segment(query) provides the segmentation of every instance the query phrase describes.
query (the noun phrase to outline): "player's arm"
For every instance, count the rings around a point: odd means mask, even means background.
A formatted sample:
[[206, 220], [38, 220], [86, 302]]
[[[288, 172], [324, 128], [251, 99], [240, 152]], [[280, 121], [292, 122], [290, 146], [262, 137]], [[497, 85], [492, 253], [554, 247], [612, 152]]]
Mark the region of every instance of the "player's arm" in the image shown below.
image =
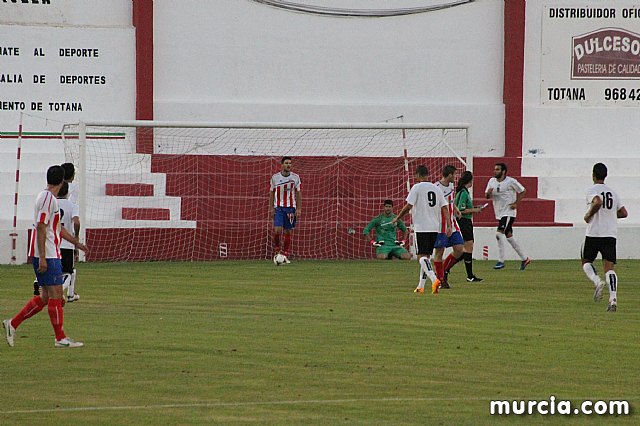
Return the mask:
[[491, 184], [491, 180], [490, 179], [485, 190], [485, 197], [486, 199], [490, 199], [492, 197], [493, 193], [493, 188]]
[[623, 206], [617, 210], [617, 218], [624, 218], [628, 217], [628, 213], [625, 207]]
[[518, 205], [522, 200], [524, 197], [526, 193], [526, 189], [524, 187], [523, 190], [521, 192], [517, 192], [516, 195], [516, 201], [510, 205], [511, 210], [512, 209], [516, 209]]
[[296, 209], [296, 218], [300, 219], [301, 209], [301, 192], [299, 189], [295, 191]]
[[402, 221], [398, 221], [398, 227], [402, 233], [402, 235], [401, 240], [397, 241], [396, 244], [404, 246], [404, 244], [408, 241], [409, 237], [409, 230], [406, 226]]
[[39, 256], [39, 260], [38, 273], [44, 273], [47, 271], [46, 252], [46, 243], [47, 225], [39, 221], [36, 226], [36, 243], [38, 247]]
[[446, 227], [446, 233], [449, 238], [453, 232], [452, 225], [451, 217], [449, 213], [449, 210], [448, 205], [443, 205], [441, 208], [442, 214], [445, 219]]
[[275, 194], [274, 190], [270, 190], [269, 201], [268, 209], [268, 213], [269, 217], [272, 217], [274, 213], [274, 202]]
[[584, 217], [585, 222], [588, 223], [590, 222], [592, 218], [602, 206], [603, 202], [601, 198], [597, 195], [595, 196], [594, 196], [592, 200], [589, 208]]
[[404, 215], [405, 215], [410, 211], [413, 206], [412, 204], [408, 203], [406, 203], [395, 218], [390, 222], [396, 224]]
[[[363, 232], [365, 240], [370, 244], [377, 247], [381, 245], [376, 241], [375, 237], [376, 235], [377, 237], [377, 232], [374, 230], [377, 228], [378, 222], [379, 222], [377, 217], [370, 221], [368, 225], [364, 228]], [[374, 232], [375, 236], [372, 236], [371, 234], [372, 230]]]
[[86, 252], [89, 249], [83, 244], [63, 227], [61, 229], [61, 237], [70, 242], [75, 246], [80, 249]]

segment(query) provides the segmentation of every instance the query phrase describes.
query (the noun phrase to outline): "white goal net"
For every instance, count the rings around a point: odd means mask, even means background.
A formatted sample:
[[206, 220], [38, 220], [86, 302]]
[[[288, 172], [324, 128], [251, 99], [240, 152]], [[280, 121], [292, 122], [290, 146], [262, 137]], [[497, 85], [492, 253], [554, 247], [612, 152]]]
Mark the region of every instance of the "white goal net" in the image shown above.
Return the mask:
[[293, 258], [334, 259], [372, 258], [374, 251], [361, 234], [368, 221], [382, 212], [384, 199], [393, 199], [396, 212], [402, 207], [416, 166], [426, 164], [435, 182], [444, 166], [452, 163], [462, 172], [468, 162], [468, 125], [462, 124], [261, 124], [136, 122], [66, 125], [63, 132], [66, 160], [76, 165], [83, 227], [90, 250], [86, 260], [106, 261], [249, 259], [266, 259], [272, 257], [272, 224], [268, 220], [270, 177], [279, 171], [282, 156], [293, 156], [293, 171], [301, 177], [302, 199], [301, 214], [293, 234], [291, 253]]

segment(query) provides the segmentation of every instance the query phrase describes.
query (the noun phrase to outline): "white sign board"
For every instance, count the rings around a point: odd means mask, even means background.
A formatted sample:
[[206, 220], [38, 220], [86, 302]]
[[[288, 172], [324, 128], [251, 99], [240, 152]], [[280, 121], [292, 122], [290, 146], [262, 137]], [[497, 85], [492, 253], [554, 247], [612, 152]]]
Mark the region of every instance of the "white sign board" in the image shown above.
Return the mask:
[[[90, 8], [102, 10], [102, 16], [111, 16], [107, 11], [108, 5], [99, 6], [96, 1], [80, 2], [60, 0], [39, 3], [9, 2], [0, 3], [0, 112], [0, 132], [17, 132], [20, 112], [49, 120], [45, 128], [24, 127], [26, 132], [61, 129], [60, 123], [76, 122], [82, 118], [102, 120], [133, 119], [135, 115], [135, 31], [128, 16], [126, 26], [122, 15], [130, 12], [130, 2], [103, 2], [115, 7], [119, 22], [115, 22], [113, 16], [101, 18]], [[37, 24], [30, 24], [28, 18], [37, 20]]]
[[543, 105], [612, 106], [631, 106], [640, 107], [640, 4], [617, 4], [613, 6], [611, 1], [607, 7], [600, 3], [577, 6], [548, 5], [544, 7], [542, 23], [542, 40], [541, 97]]

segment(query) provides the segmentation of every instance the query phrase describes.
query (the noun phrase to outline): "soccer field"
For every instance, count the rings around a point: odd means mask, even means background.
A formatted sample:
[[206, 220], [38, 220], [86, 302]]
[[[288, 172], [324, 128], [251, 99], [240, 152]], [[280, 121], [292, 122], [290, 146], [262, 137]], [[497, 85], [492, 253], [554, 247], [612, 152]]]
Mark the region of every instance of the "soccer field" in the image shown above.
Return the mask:
[[[638, 347], [640, 331], [640, 261], [622, 260], [619, 265], [618, 313], [606, 313], [607, 291], [599, 304], [592, 301], [592, 284], [585, 277], [578, 261], [534, 261], [524, 273], [518, 270], [519, 262], [507, 262], [506, 270], [492, 271], [493, 262], [475, 261], [476, 274], [486, 280], [481, 283], [466, 283], [463, 266], [457, 265], [450, 280], [453, 288], [436, 295], [411, 293], [417, 282], [418, 268], [416, 261], [301, 261], [277, 268], [269, 261], [180, 263], [79, 264], [77, 290], [82, 300], [65, 307], [65, 330], [69, 336], [86, 343], [82, 349], [54, 349], [53, 333], [46, 310], [22, 324], [17, 333], [15, 348], [0, 345], [0, 386], [2, 390], [0, 424], [416, 424], [475, 424], [560, 422], [564, 424], [599, 423], [638, 424], [634, 409], [640, 401]], [[490, 400], [549, 400], [551, 396], [578, 404], [585, 400], [628, 400], [632, 408], [628, 416], [567, 415], [563, 416], [490, 416]], [[32, 268], [27, 266], [0, 266], [2, 289], [0, 316], [8, 319], [22, 307], [32, 292]]]

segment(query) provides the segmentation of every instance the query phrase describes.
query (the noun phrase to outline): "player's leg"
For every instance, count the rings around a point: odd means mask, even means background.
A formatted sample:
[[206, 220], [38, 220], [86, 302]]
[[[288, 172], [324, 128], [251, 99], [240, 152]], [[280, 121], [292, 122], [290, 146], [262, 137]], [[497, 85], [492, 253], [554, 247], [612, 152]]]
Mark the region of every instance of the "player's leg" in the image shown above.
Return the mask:
[[285, 257], [285, 263], [290, 263], [289, 259], [292, 237], [292, 232], [295, 227], [296, 222], [295, 209], [293, 208], [284, 208], [283, 235], [284, 242], [283, 247], [283, 253]]
[[283, 230], [285, 215], [283, 210], [281, 207], [277, 207], [274, 212], [273, 225], [274, 226], [273, 231], [273, 245], [274, 253], [277, 254], [281, 251], [281, 237]]
[[386, 260], [391, 258], [392, 251], [392, 247], [391, 247], [383, 245], [381, 246], [376, 248], [376, 259], [381, 260]]
[[437, 278], [442, 282], [444, 275], [444, 266], [443, 257], [445, 248], [448, 246], [448, 237], [446, 233], [438, 233], [434, 245], [435, 253], [433, 259], [433, 264]]
[[617, 309], [617, 290], [618, 278], [614, 268], [616, 261], [616, 239], [612, 237], [607, 237], [601, 239], [604, 241], [602, 242], [601, 251], [605, 273], [605, 282], [609, 291], [609, 302], [607, 310], [614, 313]]
[[80, 342], [76, 342], [66, 336], [63, 329], [64, 319], [64, 303], [63, 299], [64, 295], [62, 285], [62, 265], [60, 259], [47, 259], [48, 263], [48, 268], [54, 276], [49, 281], [50, 284], [43, 285], [43, 293], [46, 292], [48, 300], [47, 304], [49, 317], [55, 334], [55, 347], [80, 347], [84, 345]]
[[502, 269], [506, 266], [504, 265], [505, 253], [505, 243], [506, 245], [505, 229], [507, 225], [508, 217], [504, 216], [500, 218], [496, 232], [496, 238], [498, 247], [498, 251], [499, 255], [498, 261], [494, 267], [494, 269]]
[[482, 282], [481, 278], [475, 276], [473, 272], [473, 260], [474, 238], [473, 221], [470, 219], [461, 218], [458, 222], [460, 226], [462, 235], [464, 241], [462, 258], [464, 262], [468, 282]]
[[451, 268], [461, 260], [462, 260], [464, 249], [464, 241], [462, 236], [460, 232], [456, 231], [449, 238], [449, 244], [452, 248], [452, 252], [447, 257], [444, 262], [444, 268], [445, 274], [448, 274]]
[[67, 301], [70, 302], [77, 300], [74, 296], [74, 287], [73, 289], [72, 284], [74, 269], [74, 249], [61, 249], [61, 260], [63, 276], [63, 284], [62, 282], [63, 294], [66, 290], [67, 294]]
[[505, 230], [505, 235], [509, 243], [516, 252], [521, 259], [521, 263], [520, 270], [525, 270], [526, 267], [531, 263], [531, 259], [526, 255], [516, 239], [513, 235], [513, 224], [516, 218], [512, 217], [508, 217], [507, 224]]
[[420, 269], [420, 273], [418, 286], [413, 292], [423, 293], [426, 281], [428, 278], [432, 283], [432, 293], [437, 294], [440, 284], [430, 260], [431, 255], [433, 252], [435, 241], [438, 233], [420, 232], [415, 233], [418, 252], [418, 258]]
[[[15, 332], [22, 322], [40, 312], [48, 302], [47, 295], [44, 291], [41, 295], [34, 295], [14, 317], [3, 321], [6, 339], [9, 346], [14, 346]], [[41, 274], [38, 272], [39, 264], [39, 257], [34, 257], [32, 263], [38, 284], [42, 284], [46, 278], [46, 274]]]
[[602, 299], [602, 292], [604, 285], [604, 283], [598, 275], [593, 263], [599, 251], [598, 239], [590, 237], [585, 237], [581, 252], [582, 268], [587, 277], [594, 283], [594, 293], [593, 295], [594, 301], [598, 301]]

